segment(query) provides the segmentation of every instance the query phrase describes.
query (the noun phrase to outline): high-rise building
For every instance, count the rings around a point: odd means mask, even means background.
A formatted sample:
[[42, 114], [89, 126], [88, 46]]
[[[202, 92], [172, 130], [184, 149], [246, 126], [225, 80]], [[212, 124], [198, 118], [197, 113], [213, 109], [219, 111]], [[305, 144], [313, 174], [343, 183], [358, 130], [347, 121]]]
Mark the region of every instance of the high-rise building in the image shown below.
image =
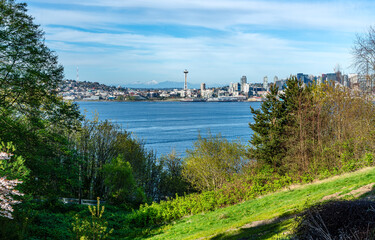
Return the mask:
[[229, 92], [232, 93], [241, 91], [241, 84], [239, 83], [230, 83], [229, 88]]
[[336, 73], [327, 73], [326, 76], [327, 77], [326, 80], [328, 83], [328, 84], [332, 84], [333, 82], [337, 81], [337, 77]]
[[268, 78], [266, 75], [263, 80], [263, 88], [266, 90], [264, 91], [268, 91]]
[[204, 92], [202, 91], [206, 90], [206, 84], [205, 83], [201, 83], [201, 87], [199, 88], [201, 88], [201, 92]]
[[241, 83], [242, 92], [244, 92], [246, 96], [247, 95], [248, 95], [250, 91], [250, 84], [246, 83], [242, 85]]
[[278, 90], [282, 90], [285, 89], [286, 85], [286, 80], [280, 79], [282, 80], [277, 80], [275, 84], [278, 88]]
[[308, 84], [312, 82], [312, 81], [307, 74], [299, 73], [297, 73], [297, 79], [301, 81], [303, 82], [301, 83]]
[[276, 85], [277, 80], [278, 82], [278, 77], [276, 76], [274, 76], [274, 85]]
[[322, 74], [322, 76], [321, 83], [325, 84], [327, 80], [327, 74]]
[[244, 88], [247, 82], [247, 77], [246, 76], [242, 76], [241, 79], [241, 90], [243, 93], [244, 89]]

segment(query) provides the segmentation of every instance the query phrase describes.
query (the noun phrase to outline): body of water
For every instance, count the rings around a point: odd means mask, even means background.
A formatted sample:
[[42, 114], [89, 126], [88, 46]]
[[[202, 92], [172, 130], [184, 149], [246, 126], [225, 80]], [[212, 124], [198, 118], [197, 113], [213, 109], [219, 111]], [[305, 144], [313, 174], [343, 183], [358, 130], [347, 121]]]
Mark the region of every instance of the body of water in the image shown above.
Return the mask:
[[78, 102], [82, 113], [86, 114], [89, 119], [93, 118], [95, 112], [99, 114], [99, 119], [103, 120], [107, 119], [113, 122], [121, 124], [124, 129], [130, 132], [136, 137], [144, 140], [147, 148], [155, 151], [157, 155], [170, 153], [174, 148], [180, 156], [184, 156], [187, 149], [191, 149], [199, 134], [206, 137], [209, 131], [214, 135], [219, 134], [231, 141], [234, 140], [239, 140], [246, 145], [251, 137], [252, 132], [247, 123], [254, 121], [250, 112], [250, 106], [257, 109], [259, 108], [261, 103], [257, 102]]

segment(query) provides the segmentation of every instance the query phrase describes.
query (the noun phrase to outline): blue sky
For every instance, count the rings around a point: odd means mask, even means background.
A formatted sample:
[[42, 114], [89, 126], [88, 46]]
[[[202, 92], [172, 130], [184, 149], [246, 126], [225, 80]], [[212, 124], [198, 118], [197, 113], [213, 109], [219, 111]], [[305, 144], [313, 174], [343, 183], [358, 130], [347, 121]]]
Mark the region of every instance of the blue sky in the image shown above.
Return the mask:
[[183, 69], [189, 69], [188, 81], [195, 83], [205, 82], [208, 86], [223, 85], [239, 81], [242, 75], [246, 75], [249, 82], [261, 82], [264, 76], [284, 78], [299, 72], [316, 75], [333, 71], [337, 63], [345, 73], [355, 72], [350, 67], [352, 60], [351, 51], [356, 35], [366, 32], [369, 26], [375, 24], [375, 1], [292, 1], [202, 0], [97, 0], [26, 0], [30, 13], [46, 32], [46, 44], [59, 55], [60, 62], [65, 68], [65, 76], [69, 79], [75, 79], [78, 65], [80, 80], [93, 81], [108, 84], [124, 85], [138, 82], [145, 83], [153, 81], [184, 81]]

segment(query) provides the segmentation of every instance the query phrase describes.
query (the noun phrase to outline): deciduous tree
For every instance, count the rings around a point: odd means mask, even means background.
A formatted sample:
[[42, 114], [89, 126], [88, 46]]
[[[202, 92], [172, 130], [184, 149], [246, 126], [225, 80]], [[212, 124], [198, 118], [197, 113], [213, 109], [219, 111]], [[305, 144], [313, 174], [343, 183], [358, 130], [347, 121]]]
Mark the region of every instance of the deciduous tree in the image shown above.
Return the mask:
[[196, 142], [195, 142], [192, 150], [187, 150], [183, 172], [186, 180], [199, 190], [211, 190], [219, 188], [235, 174], [240, 172], [243, 166], [247, 161], [246, 151], [242, 145], [236, 141], [230, 142], [226, 139], [221, 137], [220, 135], [214, 136], [210, 135], [206, 139], [200, 136]]
[[357, 69], [360, 74], [366, 77], [366, 84], [367, 90], [374, 91], [375, 69], [375, 30], [374, 26], [370, 26], [367, 33], [360, 35], [358, 34], [356, 38], [355, 43], [352, 49], [352, 53], [354, 57], [354, 65]]
[[12, 142], [17, 148], [16, 153], [28, 160], [24, 162], [30, 170], [30, 180], [24, 183], [29, 192], [39, 195], [62, 193], [68, 192], [74, 177], [70, 168], [74, 167], [72, 155], [67, 149], [68, 143], [66, 136], [68, 131], [73, 131], [79, 125], [80, 113], [77, 105], [65, 102], [57, 95], [56, 89], [63, 77], [63, 67], [58, 64], [57, 57], [45, 44], [44, 33], [27, 12], [26, 4], [17, 3], [13, 0], [0, 0], [0, 7], [0, 137], [3, 141]]

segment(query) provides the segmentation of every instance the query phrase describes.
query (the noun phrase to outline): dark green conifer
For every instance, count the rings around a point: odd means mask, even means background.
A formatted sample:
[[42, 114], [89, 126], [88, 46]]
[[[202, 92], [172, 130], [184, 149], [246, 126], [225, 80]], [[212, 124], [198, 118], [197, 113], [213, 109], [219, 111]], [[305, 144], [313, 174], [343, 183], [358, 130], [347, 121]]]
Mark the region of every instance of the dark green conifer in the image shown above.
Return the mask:
[[254, 133], [250, 141], [251, 145], [250, 152], [252, 158], [258, 161], [272, 166], [276, 168], [280, 167], [282, 158], [283, 158], [285, 151], [283, 144], [283, 135], [285, 130], [286, 112], [286, 104], [278, 97], [278, 87], [274, 84], [270, 86], [270, 91], [265, 100], [262, 104], [260, 109], [256, 110], [251, 107], [251, 112], [254, 116], [254, 123], [249, 123], [250, 128], [252, 129]]

